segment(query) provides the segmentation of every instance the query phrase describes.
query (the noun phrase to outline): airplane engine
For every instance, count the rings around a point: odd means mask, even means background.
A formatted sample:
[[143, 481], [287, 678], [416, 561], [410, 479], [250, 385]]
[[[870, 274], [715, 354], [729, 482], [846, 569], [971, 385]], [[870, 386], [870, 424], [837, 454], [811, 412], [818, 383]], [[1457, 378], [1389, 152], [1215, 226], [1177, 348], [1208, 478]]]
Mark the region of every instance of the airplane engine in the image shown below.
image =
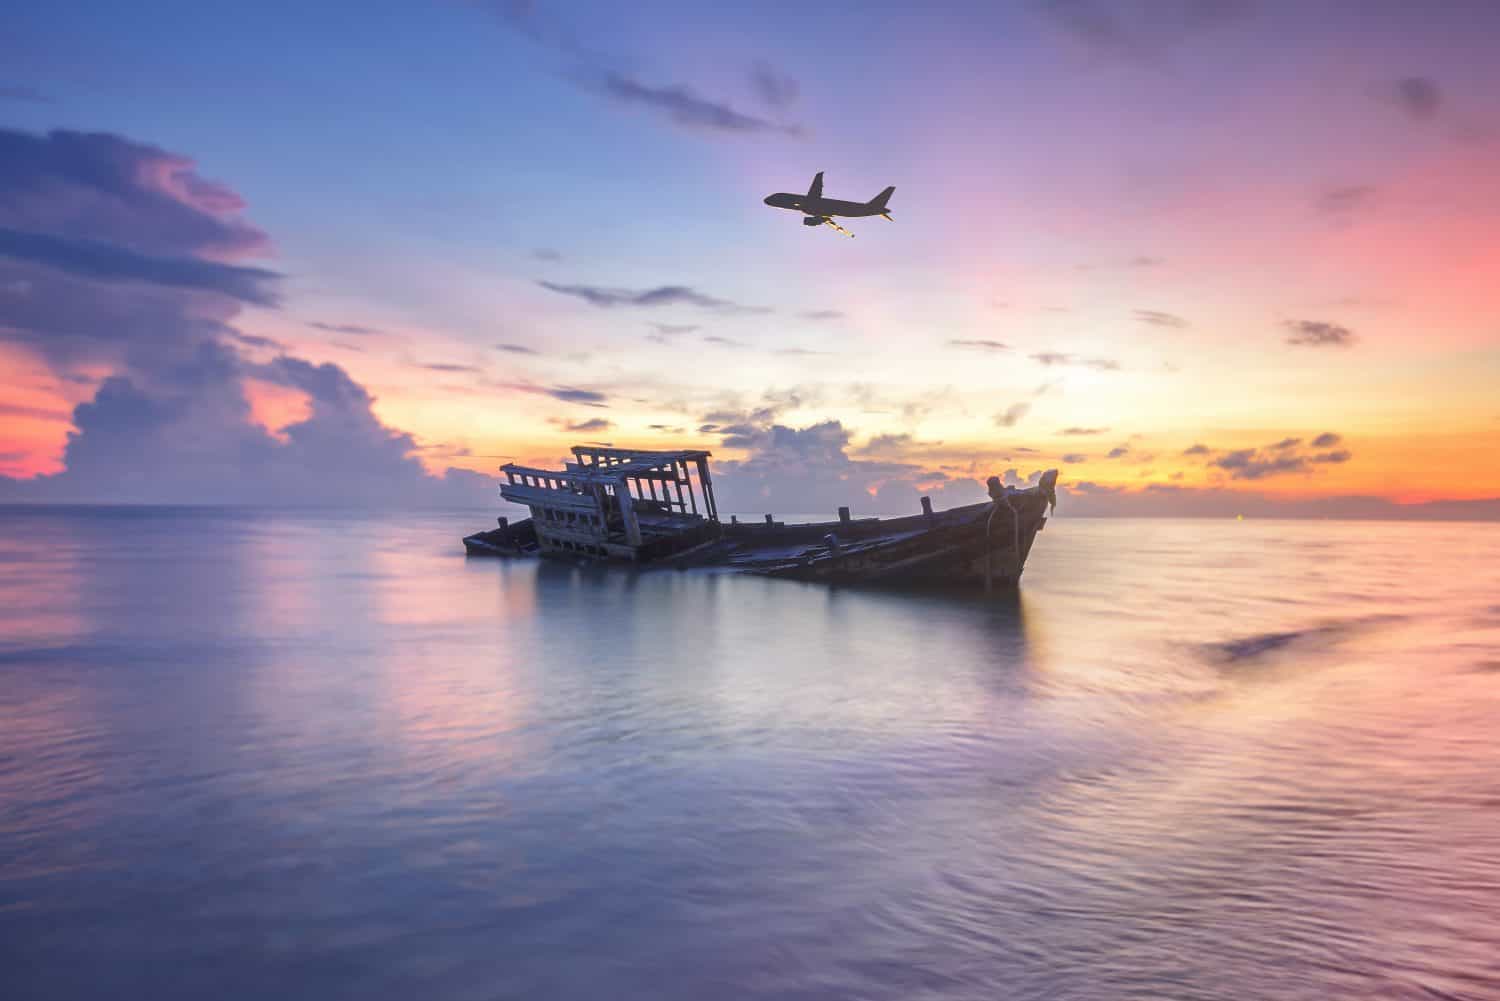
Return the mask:
[[808, 216], [802, 220], [803, 225], [811, 227], [820, 225], [823, 223], [823, 219], [819, 217]]

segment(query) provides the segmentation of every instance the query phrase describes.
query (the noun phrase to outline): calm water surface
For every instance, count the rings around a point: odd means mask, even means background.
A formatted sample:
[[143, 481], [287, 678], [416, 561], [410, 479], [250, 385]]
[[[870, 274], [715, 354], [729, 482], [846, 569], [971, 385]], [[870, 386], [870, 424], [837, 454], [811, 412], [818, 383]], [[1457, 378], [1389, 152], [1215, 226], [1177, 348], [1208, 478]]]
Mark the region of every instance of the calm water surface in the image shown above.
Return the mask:
[[0, 511], [0, 994], [7, 998], [862, 998], [1500, 998], [1500, 525], [1054, 520], [1037, 542], [1019, 600], [894, 595], [699, 573], [632, 574], [463, 558], [457, 539], [487, 516], [354, 517], [241, 511]]

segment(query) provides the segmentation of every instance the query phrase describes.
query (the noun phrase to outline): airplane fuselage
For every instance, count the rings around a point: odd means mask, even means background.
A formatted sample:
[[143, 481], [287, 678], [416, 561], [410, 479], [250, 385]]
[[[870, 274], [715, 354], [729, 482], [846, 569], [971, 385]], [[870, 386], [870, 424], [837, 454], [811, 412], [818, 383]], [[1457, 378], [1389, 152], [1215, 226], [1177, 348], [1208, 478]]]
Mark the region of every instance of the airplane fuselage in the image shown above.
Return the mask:
[[804, 215], [803, 224], [809, 227], [827, 226], [848, 236], [855, 235], [834, 221], [834, 216], [851, 217], [881, 216], [890, 221], [888, 202], [895, 189], [889, 186], [868, 202], [857, 202], [823, 197], [823, 172], [817, 172], [806, 194], [782, 192], [765, 197], [764, 203], [773, 207], [799, 212]]
[[804, 193], [791, 193], [783, 192], [773, 194], [764, 198], [764, 203], [772, 207], [798, 211], [808, 216], [819, 217], [839, 216], [846, 217], [865, 217], [881, 215], [886, 209], [867, 203], [861, 203], [844, 200], [819, 197], [810, 197]]

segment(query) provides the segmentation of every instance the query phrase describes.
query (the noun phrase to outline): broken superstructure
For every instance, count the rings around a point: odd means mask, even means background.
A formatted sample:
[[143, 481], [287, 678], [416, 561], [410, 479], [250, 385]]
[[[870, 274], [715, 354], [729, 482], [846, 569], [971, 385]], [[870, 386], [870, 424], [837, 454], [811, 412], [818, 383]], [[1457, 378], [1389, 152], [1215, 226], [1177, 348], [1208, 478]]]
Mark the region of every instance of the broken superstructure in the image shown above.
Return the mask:
[[701, 450], [655, 451], [574, 445], [571, 451], [575, 458], [561, 472], [510, 464], [500, 468], [507, 478], [500, 491], [503, 499], [529, 508], [538, 552], [545, 555], [559, 553], [643, 562], [676, 553], [717, 537], [719, 521], [707, 459], [711, 453]]

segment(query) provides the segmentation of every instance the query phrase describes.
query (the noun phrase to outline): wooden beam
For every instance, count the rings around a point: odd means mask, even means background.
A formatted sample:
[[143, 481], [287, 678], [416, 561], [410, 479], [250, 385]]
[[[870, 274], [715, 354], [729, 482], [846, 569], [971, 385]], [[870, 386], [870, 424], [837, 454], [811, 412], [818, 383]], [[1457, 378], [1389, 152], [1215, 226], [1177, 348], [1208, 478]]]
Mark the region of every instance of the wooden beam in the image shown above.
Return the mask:
[[696, 460], [700, 483], [705, 497], [705, 504], [709, 518], [714, 521], [719, 520], [715, 497], [713, 491], [708, 463], [706, 458], [701, 457]]
[[638, 547], [643, 543], [639, 523], [633, 507], [629, 486], [624, 477], [620, 477], [616, 482], [616, 495], [620, 505], [627, 543], [631, 546]]
[[711, 455], [708, 450], [660, 450], [634, 449], [598, 446], [572, 446], [571, 451], [576, 455], [588, 455], [626, 461], [657, 458], [667, 461], [675, 457], [682, 458], [693, 458]]
[[646, 469], [632, 470], [628, 475], [645, 480], [653, 480], [664, 483], [672, 483], [680, 480], [676, 473], [666, 472]]
[[551, 508], [584, 511], [597, 511], [595, 499], [585, 494], [574, 494], [563, 491], [554, 491], [534, 486], [517, 484], [518, 485], [501, 485], [501, 495], [505, 500], [535, 508]]

